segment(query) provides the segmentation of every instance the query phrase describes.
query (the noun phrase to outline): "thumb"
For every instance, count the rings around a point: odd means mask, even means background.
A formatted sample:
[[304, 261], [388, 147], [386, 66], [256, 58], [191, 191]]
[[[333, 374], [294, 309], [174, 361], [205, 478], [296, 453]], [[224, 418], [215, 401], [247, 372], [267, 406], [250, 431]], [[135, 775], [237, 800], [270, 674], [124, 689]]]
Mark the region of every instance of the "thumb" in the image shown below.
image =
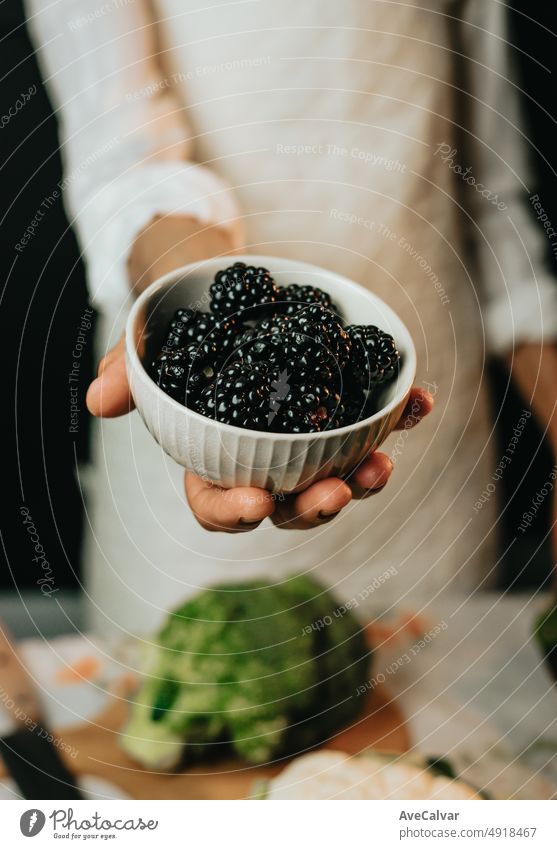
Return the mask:
[[134, 408], [134, 403], [130, 392], [126, 369], [125, 356], [124, 337], [118, 343], [99, 364], [98, 375], [89, 387], [86, 398], [87, 407], [93, 416], [110, 418], [126, 414]]

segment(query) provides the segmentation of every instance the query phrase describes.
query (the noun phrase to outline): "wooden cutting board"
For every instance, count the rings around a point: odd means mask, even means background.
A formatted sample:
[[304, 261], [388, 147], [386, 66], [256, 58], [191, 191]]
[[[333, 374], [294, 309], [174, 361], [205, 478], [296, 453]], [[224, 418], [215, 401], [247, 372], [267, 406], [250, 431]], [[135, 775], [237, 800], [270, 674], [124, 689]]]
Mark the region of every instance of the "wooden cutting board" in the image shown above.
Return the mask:
[[[134, 799], [240, 799], [248, 797], [255, 782], [276, 775], [284, 766], [284, 761], [275, 766], [251, 767], [232, 759], [220, 762], [199, 763], [179, 773], [168, 774], [145, 771], [121, 751], [118, 742], [118, 732], [126, 720], [127, 706], [125, 699], [115, 698], [103, 712], [89, 723], [55, 733], [78, 754], [73, 758], [59, 750], [70, 770], [76, 774], [90, 774], [104, 778], [119, 786]], [[383, 687], [378, 687], [369, 697], [365, 704], [360, 719], [349, 728], [330, 740], [324, 747], [356, 754], [370, 748], [400, 752], [408, 751], [410, 742], [404, 719], [399, 709]], [[0, 774], [5, 774], [0, 761]]]

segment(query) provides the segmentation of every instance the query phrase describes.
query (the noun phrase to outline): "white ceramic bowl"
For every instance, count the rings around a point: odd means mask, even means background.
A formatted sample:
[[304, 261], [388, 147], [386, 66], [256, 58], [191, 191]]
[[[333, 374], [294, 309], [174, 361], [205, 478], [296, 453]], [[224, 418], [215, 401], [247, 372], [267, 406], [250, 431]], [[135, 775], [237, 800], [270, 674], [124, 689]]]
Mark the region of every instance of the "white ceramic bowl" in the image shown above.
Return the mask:
[[[345, 477], [359, 464], [368, 452], [377, 448], [393, 429], [404, 407], [415, 376], [416, 354], [410, 334], [401, 320], [381, 299], [348, 279], [319, 267], [296, 261], [268, 256], [249, 255], [218, 258], [180, 268], [166, 275], [151, 285], [136, 301], [129, 316], [126, 329], [126, 360], [131, 390], [136, 406], [148, 429], [167, 454], [185, 468], [226, 488], [237, 486], [257, 486], [276, 492], [291, 492], [300, 490], [317, 480], [331, 476]], [[217, 271], [237, 261], [268, 268], [278, 284], [286, 285], [293, 282], [318, 286], [330, 294], [348, 323], [374, 324], [394, 336], [402, 356], [402, 365], [397, 378], [387, 386], [380, 399], [381, 409], [371, 417], [350, 426], [315, 434], [276, 434], [243, 429], [213, 421], [186, 408], [165, 394], [144, 370], [162, 346], [164, 333], [175, 310], [180, 307], [209, 310], [209, 287]]]

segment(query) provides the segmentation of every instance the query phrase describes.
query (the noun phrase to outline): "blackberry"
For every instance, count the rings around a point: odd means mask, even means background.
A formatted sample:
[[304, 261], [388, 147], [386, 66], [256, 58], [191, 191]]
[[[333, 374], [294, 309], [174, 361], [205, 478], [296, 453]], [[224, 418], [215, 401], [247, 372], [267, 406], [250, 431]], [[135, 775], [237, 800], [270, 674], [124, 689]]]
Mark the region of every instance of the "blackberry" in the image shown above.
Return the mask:
[[223, 361], [233, 349], [236, 336], [244, 326], [235, 316], [230, 316], [220, 319], [212, 314], [200, 313], [197, 318], [187, 327], [184, 335], [187, 342], [201, 344], [206, 341], [215, 345], [219, 353], [219, 360]]
[[337, 315], [321, 305], [308, 305], [290, 318], [294, 325], [308, 336], [319, 341], [329, 349], [337, 362], [338, 369], [343, 369], [349, 359], [352, 343], [350, 338], [342, 326]]
[[261, 362], [272, 362], [276, 364], [282, 362], [285, 358], [286, 335], [289, 331], [289, 321], [283, 317], [276, 316], [261, 321], [254, 327], [247, 328], [243, 333], [236, 337], [235, 346], [236, 355], [249, 365]]
[[319, 383], [339, 389], [341, 383], [342, 373], [336, 368], [336, 364], [328, 363], [313, 363], [302, 368], [296, 369], [299, 383], [305, 382], [314, 384]]
[[184, 308], [176, 311], [170, 324], [165, 342], [165, 347], [172, 348], [176, 348], [183, 347], [186, 336], [186, 332], [189, 326], [197, 320], [199, 313], [194, 310], [189, 310]]
[[302, 329], [294, 326], [285, 333], [281, 332], [271, 335], [270, 342], [273, 347], [273, 359], [288, 368], [308, 368], [316, 364], [333, 366], [335, 358], [330, 348], [330, 339], [323, 333], [320, 325], [313, 326], [307, 325]]
[[[275, 316], [259, 323], [256, 327], [248, 329], [236, 339], [236, 352], [247, 363], [268, 361], [284, 368], [291, 372], [295, 370], [327, 367], [338, 372], [344, 363], [348, 349], [348, 341], [341, 339], [332, 339], [328, 328], [318, 321], [312, 322], [306, 320], [298, 322], [297, 317]], [[340, 333], [345, 333], [339, 326]]]
[[291, 326], [291, 320], [289, 317], [278, 314], [274, 314], [274, 315], [260, 319], [253, 328], [257, 332], [262, 335], [275, 334], [273, 333], [287, 332]]
[[238, 262], [233, 265], [217, 273], [215, 277], [215, 282], [210, 286], [211, 302], [211, 308], [214, 313], [220, 316], [236, 315], [244, 318], [258, 314], [258, 307], [272, 307], [278, 298], [278, 289], [268, 270], [261, 267], [248, 266], [242, 262]]
[[320, 304], [309, 304], [300, 308], [293, 317], [298, 323], [311, 322], [319, 322], [326, 326], [328, 330], [331, 334], [338, 333], [338, 328], [342, 328], [342, 323], [338, 314], [333, 310]]
[[353, 325], [346, 328], [347, 333], [352, 345], [351, 352], [351, 364], [353, 372], [360, 385], [367, 389], [392, 379], [398, 372], [400, 356], [393, 337], [374, 326]]
[[180, 351], [174, 351], [169, 348], [166, 352], [164, 349], [152, 363], [150, 372], [153, 379], [164, 392], [183, 403], [183, 397], [185, 393], [185, 385], [187, 378], [187, 368]]
[[261, 362], [251, 365], [241, 361], [235, 361], [225, 368], [217, 377], [215, 381], [200, 393], [195, 409], [205, 415], [225, 423], [256, 430], [297, 433], [308, 432], [317, 432], [326, 427], [339, 403], [340, 397], [326, 388], [296, 383], [296, 377], [268, 362]]
[[149, 368], [150, 375], [164, 391], [181, 403], [208, 417], [243, 428], [286, 433], [313, 433], [352, 424], [370, 416], [380, 402], [381, 385], [396, 376], [400, 358], [393, 338], [377, 328], [358, 325], [345, 327], [327, 293], [315, 287], [292, 284], [279, 290], [267, 270], [239, 262], [217, 273], [211, 288], [211, 313], [185, 308], [176, 310], [168, 328], [164, 346]]
[[318, 419], [310, 413], [305, 412], [292, 408], [287, 408], [272, 429], [276, 432], [291, 433], [312, 433], [321, 431], [321, 427]]
[[275, 392], [274, 416], [269, 419], [270, 430], [281, 432], [317, 432], [328, 427], [341, 405], [340, 395], [325, 382], [321, 383], [315, 381], [316, 374], [309, 375], [305, 369], [297, 371], [295, 363], [288, 368], [284, 368], [279, 374], [278, 380], [273, 385]]
[[332, 302], [329, 295], [321, 289], [307, 285], [291, 284], [285, 287], [279, 287], [279, 296], [281, 312], [287, 315], [292, 315], [299, 311], [303, 306], [311, 304], [319, 304], [338, 313], [338, 310]]
[[222, 361], [227, 359], [232, 353], [235, 347], [235, 342], [238, 336], [246, 329], [246, 325], [234, 317], [230, 316], [218, 323], [215, 329], [213, 338], [220, 352]]
[[369, 397], [367, 393], [357, 385], [353, 385], [345, 387], [342, 393], [342, 405], [335, 419], [335, 427], [342, 427], [353, 424], [366, 418], [372, 414], [372, 410]]
[[179, 321], [186, 325], [186, 326], [196, 321], [200, 313], [200, 312], [192, 308], [180, 308], [176, 310], [174, 316], [174, 320]]
[[163, 391], [184, 405], [190, 407], [194, 407], [200, 393], [215, 377], [215, 362], [217, 354], [217, 347], [209, 342], [205, 342], [200, 345], [193, 343], [184, 348], [176, 349], [163, 349], [151, 365], [151, 376]]
[[249, 365], [261, 362], [267, 361], [275, 356], [275, 343], [270, 340], [271, 333], [262, 331], [259, 326], [254, 328], [247, 328], [234, 339], [234, 350], [235, 356], [242, 359], [242, 361]]
[[201, 344], [207, 340], [214, 341], [213, 335], [218, 323], [216, 317], [209, 313], [198, 313], [194, 320], [189, 323], [184, 332], [184, 336], [188, 344], [196, 343]]
[[218, 375], [216, 380], [201, 393], [196, 409], [209, 417], [224, 423], [257, 430], [268, 430], [273, 374], [266, 363], [252, 367], [238, 361], [229, 365]]
[[290, 378], [292, 389], [288, 401], [290, 408], [304, 410], [311, 413], [320, 423], [322, 429], [337, 417], [343, 414], [343, 406], [341, 396], [336, 387], [333, 372], [327, 366], [323, 366], [319, 369], [303, 369], [299, 371], [294, 370]]

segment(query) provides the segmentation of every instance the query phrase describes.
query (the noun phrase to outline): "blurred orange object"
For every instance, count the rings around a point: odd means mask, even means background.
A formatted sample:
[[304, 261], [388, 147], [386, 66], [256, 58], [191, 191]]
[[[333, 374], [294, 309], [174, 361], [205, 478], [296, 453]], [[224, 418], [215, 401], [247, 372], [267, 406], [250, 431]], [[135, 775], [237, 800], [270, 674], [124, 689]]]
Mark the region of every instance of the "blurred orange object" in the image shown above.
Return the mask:
[[365, 627], [366, 638], [371, 646], [378, 649], [382, 649], [406, 643], [409, 637], [419, 639], [427, 632], [429, 625], [428, 619], [420, 614], [408, 611], [399, 613], [395, 616], [386, 620], [376, 619]]
[[57, 671], [55, 675], [55, 681], [60, 684], [79, 684], [85, 681], [91, 681], [98, 677], [102, 667], [102, 663], [97, 657], [90, 655], [82, 658], [70, 665], [64, 667]]

